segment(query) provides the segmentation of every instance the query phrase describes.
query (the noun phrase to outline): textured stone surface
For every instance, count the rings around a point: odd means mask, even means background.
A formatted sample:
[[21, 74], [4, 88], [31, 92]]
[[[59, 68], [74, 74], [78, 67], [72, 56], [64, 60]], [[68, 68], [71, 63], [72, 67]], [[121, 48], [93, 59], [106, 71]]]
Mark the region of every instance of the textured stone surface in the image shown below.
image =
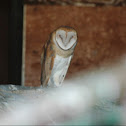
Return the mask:
[[72, 74], [92, 68], [99, 68], [113, 62], [120, 57], [126, 53], [126, 7], [97, 7], [91, 8], [92, 7], [87, 7], [61, 6], [52, 6], [32, 5], [27, 5], [26, 12], [26, 44], [25, 73], [25, 81], [26, 85], [30, 85], [35, 86], [40, 85], [40, 74], [41, 72], [40, 57], [42, 50], [43, 43], [47, 40], [48, 36], [53, 30], [62, 25], [67, 25], [73, 27], [77, 30], [78, 34], [78, 42], [72, 62], [68, 71], [67, 78], [69, 78]]

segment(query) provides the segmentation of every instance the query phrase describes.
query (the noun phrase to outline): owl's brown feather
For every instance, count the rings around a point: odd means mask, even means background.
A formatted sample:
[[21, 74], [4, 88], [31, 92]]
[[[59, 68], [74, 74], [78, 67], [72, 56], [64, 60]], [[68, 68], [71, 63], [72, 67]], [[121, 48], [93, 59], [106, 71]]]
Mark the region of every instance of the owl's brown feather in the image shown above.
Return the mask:
[[51, 73], [51, 72], [53, 68], [54, 61], [55, 57], [55, 52], [53, 47], [51, 43], [50, 42], [50, 41], [46, 43], [43, 47], [43, 51], [41, 57], [41, 67], [42, 65], [41, 70], [41, 83], [43, 86], [47, 86], [47, 84], [49, 80]]

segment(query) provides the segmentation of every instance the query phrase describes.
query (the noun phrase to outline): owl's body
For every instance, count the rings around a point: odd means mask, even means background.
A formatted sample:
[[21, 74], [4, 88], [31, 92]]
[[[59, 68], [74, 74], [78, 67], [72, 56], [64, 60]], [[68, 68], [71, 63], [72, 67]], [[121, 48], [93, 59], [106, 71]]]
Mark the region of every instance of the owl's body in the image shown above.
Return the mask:
[[[76, 45], [77, 41], [77, 35], [76, 31], [72, 28], [68, 27], [61, 27], [51, 33], [49, 40], [45, 44], [42, 51], [43, 51], [41, 57], [41, 84], [44, 86], [51, 86], [56, 87], [61, 85], [66, 75], [68, 68], [70, 64], [71, 59], [73, 55], [74, 49]], [[73, 36], [75, 40], [74, 40], [71, 45], [70, 42], [73, 38]], [[65, 45], [65, 46], [61, 43], [66, 42]], [[68, 34], [70, 37], [68, 38]], [[67, 41], [67, 37], [68, 39]], [[69, 34], [70, 32], [70, 35]]]

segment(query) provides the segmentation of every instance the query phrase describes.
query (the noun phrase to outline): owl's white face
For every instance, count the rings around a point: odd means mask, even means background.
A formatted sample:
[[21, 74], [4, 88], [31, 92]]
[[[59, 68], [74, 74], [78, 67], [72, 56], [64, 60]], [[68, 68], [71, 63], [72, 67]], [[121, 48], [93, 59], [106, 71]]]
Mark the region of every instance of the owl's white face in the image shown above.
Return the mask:
[[67, 50], [71, 48], [76, 45], [77, 39], [77, 34], [74, 30], [66, 31], [62, 29], [60, 29], [56, 31], [55, 42], [55, 44], [59, 47], [64, 50]]

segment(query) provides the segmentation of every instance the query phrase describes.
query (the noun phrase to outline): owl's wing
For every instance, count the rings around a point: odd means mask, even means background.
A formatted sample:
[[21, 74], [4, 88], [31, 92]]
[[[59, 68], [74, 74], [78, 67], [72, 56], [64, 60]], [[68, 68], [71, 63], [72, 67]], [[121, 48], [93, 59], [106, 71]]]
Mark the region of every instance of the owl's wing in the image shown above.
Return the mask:
[[73, 56], [72, 54], [69, 58], [64, 70], [62, 72], [59, 79], [59, 82], [61, 85], [67, 73], [68, 69], [70, 65], [71, 60]]
[[50, 50], [50, 46], [49, 48], [47, 47], [46, 46], [43, 50], [41, 57], [41, 83], [43, 86], [47, 86], [51, 73], [52, 69], [53, 69], [54, 61], [54, 55], [52, 55], [54, 52]]
[[44, 60], [45, 62], [44, 55], [45, 51], [43, 46], [41, 57], [41, 76], [40, 81], [41, 79], [41, 85], [43, 82], [44, 77], [43, 79], [44, 76], [44, 68], [43, 70], [44, 66]]
[[71, 60], [73, 56], [74, 55], [71, 55], [68, 60], [68, 62], [66, 66], [66, 69], [64, 73], [64, 76], [66, 76], [67, 72], [71, 62]]

